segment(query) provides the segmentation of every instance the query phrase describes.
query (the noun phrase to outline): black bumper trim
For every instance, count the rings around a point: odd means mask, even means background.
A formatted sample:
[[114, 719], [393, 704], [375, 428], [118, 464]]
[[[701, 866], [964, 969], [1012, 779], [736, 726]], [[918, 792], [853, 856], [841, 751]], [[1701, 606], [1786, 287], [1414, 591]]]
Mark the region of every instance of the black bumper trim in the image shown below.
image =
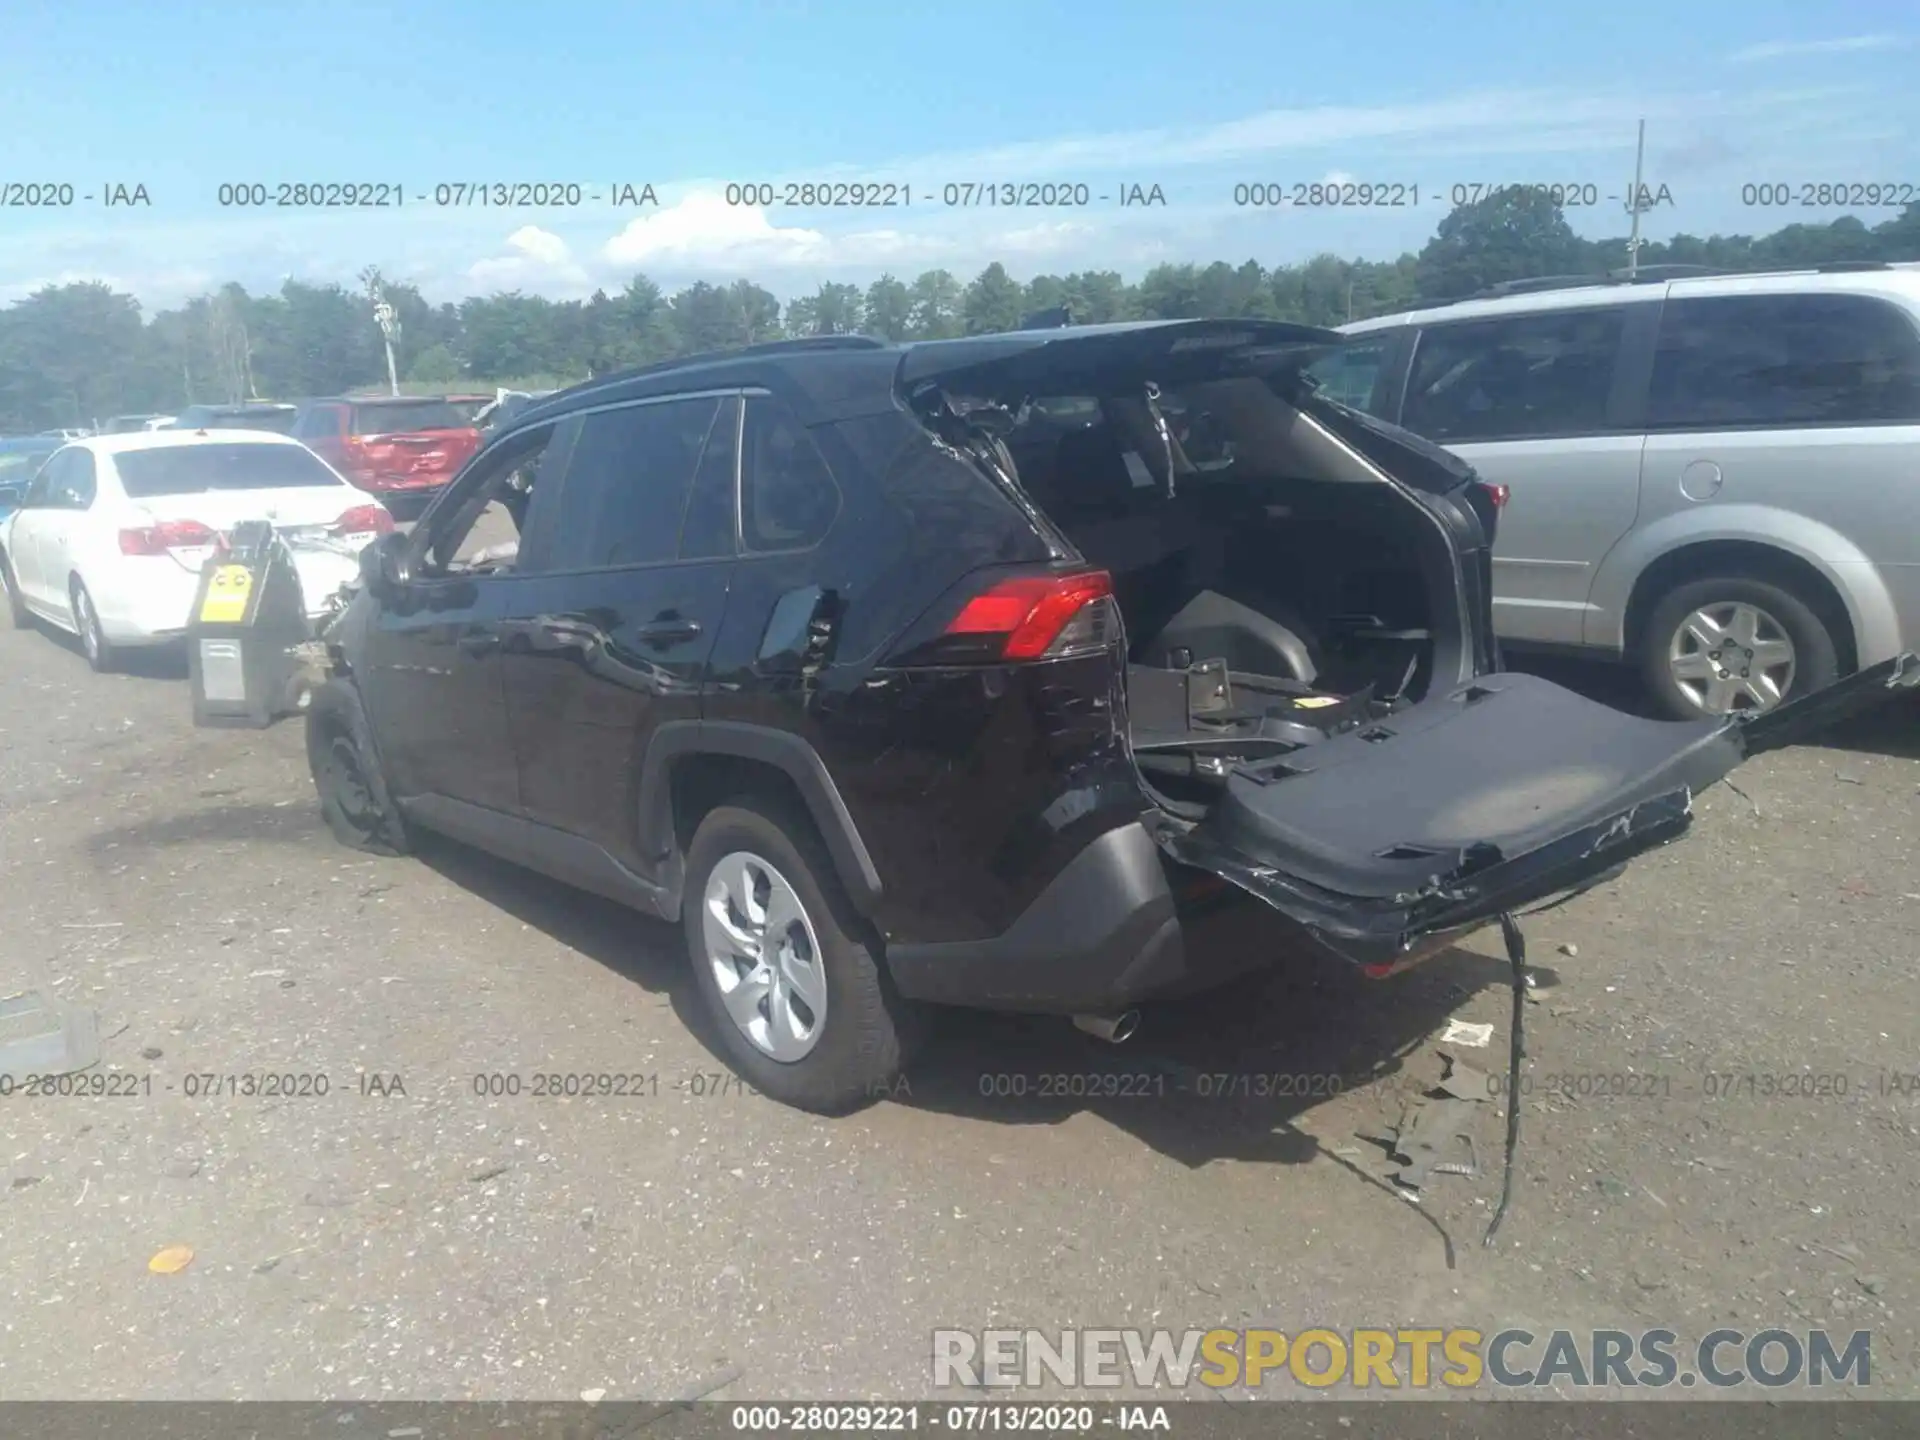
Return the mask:
[[1160, 848], [1137, 821], [1106, 832], [1074, 858], [1003, 935], [975, 941], [887, 945], [887, 960], [897, 988], [909, 998], [982, 1008], [1068, 1013], [1121, 1007], [1179, 980], [1185, 971], [1181, 925]]

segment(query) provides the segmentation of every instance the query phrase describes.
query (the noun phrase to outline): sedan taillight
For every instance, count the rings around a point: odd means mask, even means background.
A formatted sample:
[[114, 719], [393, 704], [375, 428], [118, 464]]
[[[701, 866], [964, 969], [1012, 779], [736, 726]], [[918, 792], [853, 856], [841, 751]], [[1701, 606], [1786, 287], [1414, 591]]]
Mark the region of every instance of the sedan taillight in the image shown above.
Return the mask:
[[372, 504], [353, 507], [342, 514], [332, 528], [333, 534], [341, 536], [369, 533], [386, 534], [394, 530], [395, 523], [389, 511], [381, 505]]
[[120, 529], [118, 537], [121, 554], [132, 556], [163, 556], [175, 549], [189, 549], [215, 545], [220, 540], [215, 531], [200, 522], [189, 520], [162, 521], [150, 527]]

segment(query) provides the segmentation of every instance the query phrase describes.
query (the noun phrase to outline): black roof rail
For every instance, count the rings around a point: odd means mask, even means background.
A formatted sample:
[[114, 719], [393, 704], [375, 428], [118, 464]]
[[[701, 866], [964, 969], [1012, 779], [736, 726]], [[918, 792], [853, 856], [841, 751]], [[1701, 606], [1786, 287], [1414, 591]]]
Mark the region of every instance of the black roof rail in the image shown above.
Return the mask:
[[1732, 267], [1685, 263], [1664, 263], [1640, 266], [1631, 272], [1623, 268], [1608, 272], [1608, 277], [1623, 283], [1655, 283], [1667, 280], [1713, 276], [1737, 273]]
[[1631, 272], [1623, 268], [1600, 273], [1531, 277], [1500, 282], [1465, 298], [1478, 299], [1570, 288], [1615, 285], [1660, 283], [1675, 279], [1741, 273], [1726, 267], [1677, 263], [1640, 266]]
[[551, 399], [639, 377], [707, 364], [740, 357], [811, 351], [886, 349], [890, 342], [871, 336], [854, 334], [808, 336], [685, 355], [597, 375], [547, 396], [535, 397], [542, 404]]
[[1844, 260], [1795, 265], [1778, 265], [1749, 268], [1683, 263], [1667, 263], [1639, 266], [1634, 272], [1618, 269], [1598, 274], [1531, 277], [1500, 282], [1462, 299], [1484, 299], [1580, 287], [1660, 283], [1680, 279], [1803, 273], [1852, 273], [1885, 271], [1897, 268], [1896, 263], [1880, 260]]
[[1503, 296], [1614, 283], [1606, 275], [1557, 275], [1522, 278], [1498, 282], [1462, 299], [1494, 298]]

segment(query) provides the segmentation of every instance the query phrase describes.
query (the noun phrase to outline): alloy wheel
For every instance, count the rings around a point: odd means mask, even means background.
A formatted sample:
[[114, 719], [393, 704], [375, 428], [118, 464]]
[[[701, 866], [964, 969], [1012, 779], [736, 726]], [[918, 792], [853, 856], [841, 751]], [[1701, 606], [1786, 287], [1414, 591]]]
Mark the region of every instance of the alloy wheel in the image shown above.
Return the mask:
[[98, 666], [104, 647], [104, 637], [100, 629], [100, 623], [91, 598], [84, 586], [78, 586], [74, 592], [74, 604], [77, 626], [85, 654], [90, 663]]
[[1760, 712], [1775, 707], [1791, 689], [1797, 669], [1797, 653], [1790, 635], [1775, 617], [1748, 601], [1730, 601], [1703, 606], [1686, 616], [1670, 640], [1668, 655], [1669, 672], [1677, 689], [1702, 713], [1717, 715]]
[[713, 868], [704, 890], [703, 925], [706, 956], [727, 1015], [757, 1049], [783, 1064], [801, 1060], [818, 1044], [827, 1015], [826, 978], [815, 928], [792, 884], [763, 857], [739, 850], [723, 857]]

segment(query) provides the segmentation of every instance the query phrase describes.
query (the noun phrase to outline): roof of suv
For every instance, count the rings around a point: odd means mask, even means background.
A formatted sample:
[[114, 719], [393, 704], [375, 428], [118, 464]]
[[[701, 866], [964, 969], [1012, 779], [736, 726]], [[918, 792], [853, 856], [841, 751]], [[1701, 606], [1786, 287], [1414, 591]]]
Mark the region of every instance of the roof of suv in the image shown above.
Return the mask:
[[1318, 346], [1343, 343], [1338, 332], [1280, 322], [1230, 319], [1174, 319], [1029, 329], [942, 340], [896, 343], [860, 335], [806, 337], [687, 357], [595, 379], [540, 399], [513, 417], [515, 429], [582, 408], [656, 396], [756, 387], [775, 389], [799, 409], [802, 423], [811, 424], [870, 413], [892, 404], [897, 387], [1017, 359], [1066, 342], [1080, 348], [1092, 340], [1102, 355], [1162, 349], [1169, 353], [1239, 345]]
[[1522, 290], [1516, 293], [1473, 297], [1445, 305], [1414, 309], [1354, 322], [1340, 327], [1342, 335], [1352, 336], [1402, 326], [1608, 304], [1650, 303], [1665, 298], [1732, 294], [1825, 292], [1881, 295], [1920, 304], [1920, 263], [1899, 262], [1884, 265], [1838, 266], [1792, 270], [1706, 274], [1637, 282], [1593, 276], [1591, 284], [1570, 282], [1559, 287]]

